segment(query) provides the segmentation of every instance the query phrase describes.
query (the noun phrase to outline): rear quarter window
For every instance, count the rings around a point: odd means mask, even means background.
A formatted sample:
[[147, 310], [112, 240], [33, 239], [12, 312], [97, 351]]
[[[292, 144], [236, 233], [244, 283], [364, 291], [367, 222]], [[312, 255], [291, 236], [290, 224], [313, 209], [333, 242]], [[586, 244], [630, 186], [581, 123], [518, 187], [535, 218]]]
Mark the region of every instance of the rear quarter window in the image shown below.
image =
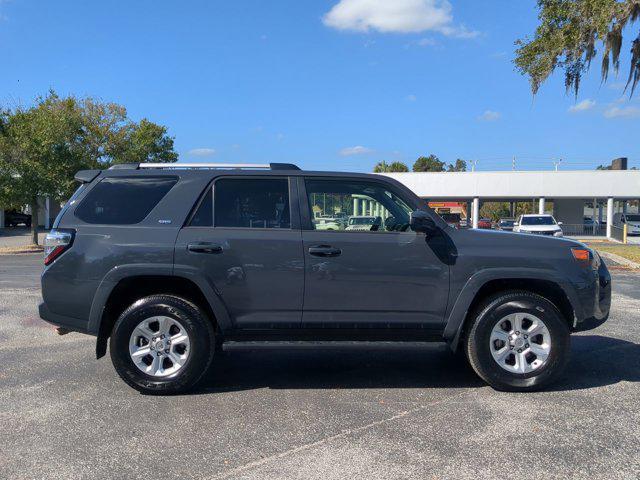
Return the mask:
[[103, 179], [87, 194], [75, 211], [75, 216], [86, 223], [95, 224], [120, 225], [136, 224], [143, 220], [177, 182], [177, 177], [112, 177]]

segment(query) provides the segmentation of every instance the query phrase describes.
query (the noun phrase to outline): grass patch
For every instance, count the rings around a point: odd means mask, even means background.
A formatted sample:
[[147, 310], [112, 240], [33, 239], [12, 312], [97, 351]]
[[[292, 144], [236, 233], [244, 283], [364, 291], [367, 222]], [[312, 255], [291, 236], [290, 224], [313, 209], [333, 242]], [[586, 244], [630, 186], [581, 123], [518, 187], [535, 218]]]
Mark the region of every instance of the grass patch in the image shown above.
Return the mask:
[[620, 256], [640, 264], [640, 245], [607, 244], [598, 243], [594, 243], [589, 246], [598, 251], [602, 251], [612, 253]]
[[43, 252], [43, 247], [38, 245], [24, 245], [26, 246], [4, 247], [0, 247], [0, 255], [15, 254], [22, 254], [39, 253]]

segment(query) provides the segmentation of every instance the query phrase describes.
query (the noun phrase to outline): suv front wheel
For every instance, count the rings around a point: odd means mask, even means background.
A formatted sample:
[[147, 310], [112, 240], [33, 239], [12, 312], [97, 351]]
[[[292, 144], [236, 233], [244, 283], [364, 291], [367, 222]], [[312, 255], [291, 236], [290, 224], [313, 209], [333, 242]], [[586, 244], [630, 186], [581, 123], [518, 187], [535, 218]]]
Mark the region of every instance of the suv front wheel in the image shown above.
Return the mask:
[[212, 360], [215, 349], [214, 329], [206, 314], [196, 305], [184, 299], [168, 295], [154, 295], [139, 300], [124, 311], [117, 320], [111, 336], [110, 347], [111, 358], [117, 372], [126, 383], [140, 392], [152, 394], [168, 394], [185, 392], [196, 384], [207, 370]]
[[497, 390], [512, 391], [529, 391], [541, 389], [555, 380], [563, 371], [568, 359], [570, 346], [570, 333], [567, 323], [555, 305], [540, 295], [524, 291], [513, 291], [494, 295], [483, 302], [476, 311], [471, 327], [466, 338], [465, 345], [467, 356], [472, 367], [480, 377]]

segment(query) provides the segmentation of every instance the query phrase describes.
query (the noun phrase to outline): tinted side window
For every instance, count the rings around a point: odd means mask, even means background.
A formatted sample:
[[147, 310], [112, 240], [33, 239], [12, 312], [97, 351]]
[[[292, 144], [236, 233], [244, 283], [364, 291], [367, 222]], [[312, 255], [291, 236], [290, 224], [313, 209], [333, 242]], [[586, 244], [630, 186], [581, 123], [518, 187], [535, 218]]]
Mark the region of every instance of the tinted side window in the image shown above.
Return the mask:
[[214, 185], [214, 222], [216, 227], [267, 228], [290, 228], [290, 215], [288, 185], [288, 179], [279, 179], [265, 178], [263, 179], [220, 179]]
[[75, 210], [75, 215], [86, 223], [99, 224], [118, 224], [122, 225], [138, 223], [144, 219], [173, 186], [178, 180], [173, 177], [154, 177], [120, 178], [114, 177], [102, 180], [92, 189]]
[[208, 187], [208, 190], [197, 209], [191, 220], [189, 224], [190, 226], [203, 227], [211, 227], [213, 224], [213, 198], [212, 191], [211, 187]]
[[411, 209], [402, 199], [382, 185], [377, 183], [354, 180], [325, 180], [307, 179], [305, 183], [308, 197], [313, 229], [317, 230], [334, 231], [395, 232], [403, 232], [409, 230], [409, 221]]

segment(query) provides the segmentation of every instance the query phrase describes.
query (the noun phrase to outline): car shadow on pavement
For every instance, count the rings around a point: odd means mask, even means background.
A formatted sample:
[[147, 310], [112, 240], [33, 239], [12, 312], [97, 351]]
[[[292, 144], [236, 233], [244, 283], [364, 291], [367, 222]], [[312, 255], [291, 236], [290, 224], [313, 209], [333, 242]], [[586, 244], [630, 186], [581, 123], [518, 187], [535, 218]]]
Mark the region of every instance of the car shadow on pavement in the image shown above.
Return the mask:
[[210, 393], [224, 391], [237, 391], [261, 388], [284, 389], [355, 389], [378, 388], [470, 388], [483, 386], [482, 382], [472, 371], [463, 357], [456, 356], [444, 345], [358, 345], [326, 345], [303, 347], [225, 347], [225, 352], [217, 358], [195, 393]]
[[[353, 345], [289, 346], [243, 346], [225, 347], [225, 352], [218, 357], [194, 394], [249, 390], [261, 388], [282, 389], [357, 389], [380, 388], [475, 388], [486, 386], [474, 373], [462, 355], [455, 355], [444, 345], [385, 345], [357, 344]], [[615, 384], [622, 381], [640, 382], [640, 345], [627, 341], [599, 335], [581, 335], [572, 337], [572, 353], [566, 372], [560, 380], [546, 391], [561, 391], [587, 389]]]
[[572, 337], [572, 350], [570, 359], [564, 376], [548, 390], [561, 391], [587, 389], [616, 384], [622, 381], [631, 382], [640, 382], [640, 345], [629, 341], [600, 335], [577, 335]]

